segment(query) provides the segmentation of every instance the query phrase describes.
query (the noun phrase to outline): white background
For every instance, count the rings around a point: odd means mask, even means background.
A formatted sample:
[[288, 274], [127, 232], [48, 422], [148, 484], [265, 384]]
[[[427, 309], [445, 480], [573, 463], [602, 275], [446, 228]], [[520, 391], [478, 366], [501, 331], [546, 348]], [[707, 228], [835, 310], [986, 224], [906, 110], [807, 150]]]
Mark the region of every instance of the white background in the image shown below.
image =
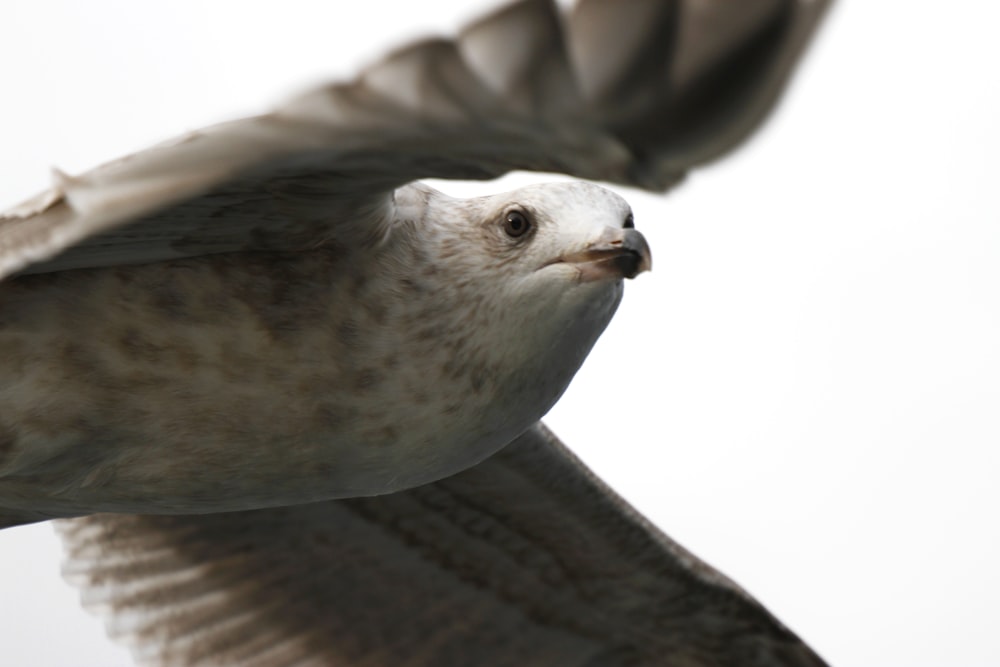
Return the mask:
[[[840, 1], [779, 111], [752, 144], [724, 163], [700, 171], [668, 198], [625, 191], [654, 250], [655, 271], [629, 284], [622, 309], [550, 419], [556, 431], [599, 473], [666, 531], [747, 587], [836, 666], [968, 667], [1000, 664], [1000, 520], [1000, 418], [1000, 195], [1000, 55], [997, 4], [985, 1]], [[189, 129], [260, 110], [315, 81], [349, 74], [401, 40], [432, 31], [447, 32], [491, 4], [466, 0], [406, 2], [172, 2], [5, 0], [0, 13], [0, 208], [42, 189], [51, 164], [73, 173]], [[129, 665], [59, 577], [59, 546], [45, 524], [0, 532], [0, 664], [46, 666]], [[465, 192], [488, 193], [510, 185], [478, 184]]]

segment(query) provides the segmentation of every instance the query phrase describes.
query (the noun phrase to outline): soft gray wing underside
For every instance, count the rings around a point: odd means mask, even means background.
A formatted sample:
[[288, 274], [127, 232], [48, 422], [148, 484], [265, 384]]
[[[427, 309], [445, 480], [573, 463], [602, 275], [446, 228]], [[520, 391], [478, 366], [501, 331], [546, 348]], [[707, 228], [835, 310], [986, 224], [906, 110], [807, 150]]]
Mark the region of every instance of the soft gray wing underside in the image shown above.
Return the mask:
[[437, 667], [488, 667], [669, 665], [675, 667], [823, 666], [824, 662], [740, 588], [664, 536], [592, 475], [549, 431], [539, 424], [492, 458], [453, 477], [422, 487], [386, 496], [226, 514], [171, 516], [98, 515], [56, 522], [67, 549], [66, 578], [82, 588], [84, 604], [105, 616], [111, 636], [130, 645], [141, 664], [158, 665]]
[[678, 181], [688, 169], [723, 154], [751, 133], [775, 102], [828, 0], [584, 0], [563, 17], [552, 0], [522, 0], [471, 25], [453, 40], [432, 38], [396, 52], [364, 70], [354, 81], [322, 87], [293, 100], [269, 114], [214, 126], [73, 177], [56, 174], [54, 187], [0, 216], [0, 278], [20, 271], [43, 272], [90, 266], [140, 263], [202, 254], [252, 250], [299, 250], [330, 241], [344, 221], [376, 225], [395, 187], [420, 177], [487, 179], [514, 169], [562, 172], [582, 177], [663, 190]]

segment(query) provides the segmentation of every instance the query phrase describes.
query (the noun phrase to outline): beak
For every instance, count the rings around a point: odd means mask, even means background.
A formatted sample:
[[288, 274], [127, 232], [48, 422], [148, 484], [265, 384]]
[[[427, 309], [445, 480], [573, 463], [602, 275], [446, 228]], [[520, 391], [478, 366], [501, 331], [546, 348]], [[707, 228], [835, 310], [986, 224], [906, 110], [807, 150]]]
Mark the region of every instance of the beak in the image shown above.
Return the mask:
[[565, 255], [559, 260], [578, 268], [580, 282], [588, 282], [605, 279], [633, 278], [644, 271], [652, 270], [651, 252], [644, 236], [633, 228], [618, 229], [610, 228], [599, 239], [580, 252]]

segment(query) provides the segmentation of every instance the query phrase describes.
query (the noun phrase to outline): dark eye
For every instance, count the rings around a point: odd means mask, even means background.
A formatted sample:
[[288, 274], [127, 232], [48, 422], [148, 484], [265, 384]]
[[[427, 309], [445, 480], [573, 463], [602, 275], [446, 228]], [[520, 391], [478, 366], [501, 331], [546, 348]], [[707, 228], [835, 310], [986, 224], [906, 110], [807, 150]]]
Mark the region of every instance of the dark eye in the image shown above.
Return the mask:
[[630, 228], [634, 228], [634, 219], [633, 214], [629, 213], [625, 219], [624, 224], [624, 228], [628, 229]]
[[512, 210], [506, 214], [504, 222], [504, 230], [507, 235], [514, 238], [520, 237], [527, 233], [531, 228], [531, 224], [526, 214], [518, 210]]

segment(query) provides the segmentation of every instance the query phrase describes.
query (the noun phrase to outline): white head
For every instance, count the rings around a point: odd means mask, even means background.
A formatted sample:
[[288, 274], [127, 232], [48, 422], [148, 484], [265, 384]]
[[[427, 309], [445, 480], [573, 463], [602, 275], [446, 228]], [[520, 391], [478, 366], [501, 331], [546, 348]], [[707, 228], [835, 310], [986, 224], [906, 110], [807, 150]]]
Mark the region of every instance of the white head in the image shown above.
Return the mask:
[[413, 231], [435, 266], [435, 300], [455, 308], [449, 334], [469, 339], [459, 347], [471, 359], [485, 359], [491, 375], [509, 392], [509, 382], [524, 383], [531, 400], [536, 401], [542, 415], [561, 394], [614, 313], [621, 298], [623, 281], [651, 268], [650, 252], [644, 238], [635, 230], [630, 207], [618, 194], [586, 182], [539, 184], [504, 193], [469, 199], [453, 199], [419, 184], [408, 195], [423, 200], [421, 220], [414, 220]]
[[439, 240], [438, 256], [467, 275], [478, 274], [485, 279], [494, 271], [497, 279], [490, 285], [490, 291], [512, 286], [522, 298], [530, 294], [537, 300], [549, 292], [563, 299], [567, 292], [612, 291], [621, 281], [651, 268], [651, 256], [644, 238], [635, 230], [631, 209], [622, 197], [602, 187], [584, 182], [540, 184], [490, 196], [467, 199], [453, 199], [423, 186], [417, 191], [428, 200], [424, 215], [425, 226], [419, 233]]
[[[630, 208], [619, 195], [588, 183], [534, 185], [498, 195], [457, 200], [418, 183], [396, 190], [391, 229], [377, 246], [372, 279], [365, 283], [371, 295], [360, 294], [354, 299], [372, 313], [366, 352], [348, 349], [342, 356], [359, 359], [362, 354], [409, 360], [386, 371], [379, 404], [394, 406], [395, 429], [423, 445], [393, 450], [410, 462], [403, 466], [378, 465], [378, 470], [456, 471], [475, 463], [511, 440], [543, 416], [561, 395], [613, 315], [622, 297], [622, 281], [650, 268], [650, 254], [644, 239], [633, 227]], [[405, 474], [392, 482], [408, 485], [430, 480]], [[438, 457], [414, 466], [414, 457]]]
[[601, 320], [593, 339], [604, 329], [621, 297], [623, 278], [631, 278], [651, 267], [651, 254], [643, 236], [635, 230], [631, 209], [622, 197], [604, 188], [585, 182], [537, 184], [499, 194], [465, 200], [446, 200], [440, 203], [458, 214], [438, 217], [439, 223], [448, 232], [443, 238], [440, 255], [461, 267], [458, 282], [476, 277], [488, 300], [496, 300], [496, 306], [523, 320], [517, 326], [525, 333], [524, 327], [547, 329], [546, 322], [576, 323], [594, 316]]

